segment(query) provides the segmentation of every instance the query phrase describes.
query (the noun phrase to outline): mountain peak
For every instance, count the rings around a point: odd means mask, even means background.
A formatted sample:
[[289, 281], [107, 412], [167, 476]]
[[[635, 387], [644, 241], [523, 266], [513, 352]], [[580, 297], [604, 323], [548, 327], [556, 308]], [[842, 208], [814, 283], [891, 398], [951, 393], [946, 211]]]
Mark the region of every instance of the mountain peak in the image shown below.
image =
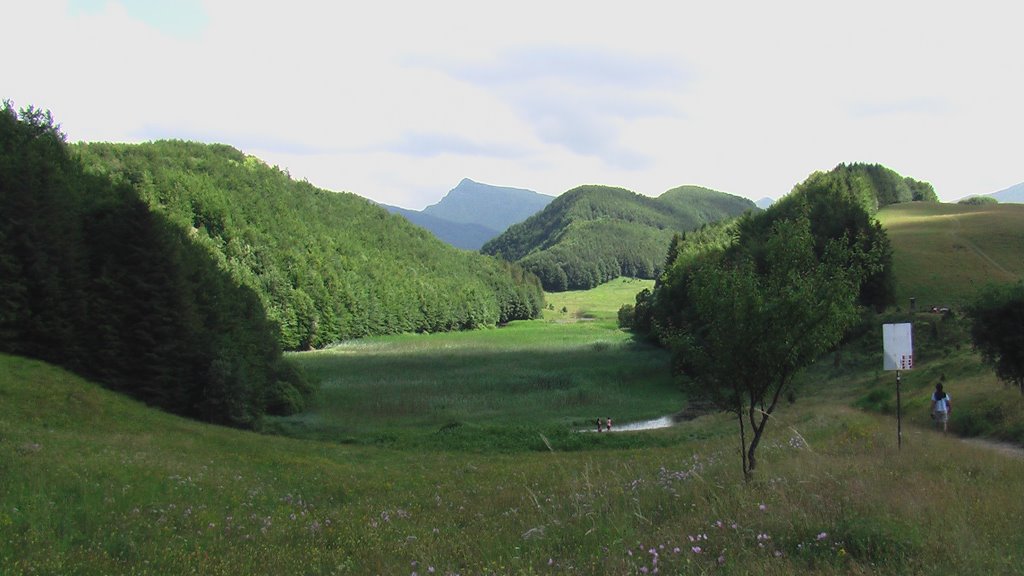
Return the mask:
[[509, 226], [526, 219], [543, 208], [555, 198], [526, 189], [491, 185], [478, 182], [468, 178], [463, 178], [458, 185], [437, 203], [426, 207], [422, 212], [454, 222], [478, 224], [494, 230], [496, 235]]

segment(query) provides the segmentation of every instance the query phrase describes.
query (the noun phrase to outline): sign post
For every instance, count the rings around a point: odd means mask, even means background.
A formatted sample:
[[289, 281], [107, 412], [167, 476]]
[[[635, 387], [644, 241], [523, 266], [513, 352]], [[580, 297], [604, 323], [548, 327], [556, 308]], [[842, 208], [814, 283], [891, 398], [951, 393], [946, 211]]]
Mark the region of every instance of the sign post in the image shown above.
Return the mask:
[[901, 403], [901, 371], [913, 369], [912, 323], [901, 323], [899, 324], [883, 324], [883, 345], [884, 353], [883, 364], [884, 370], [896, 370], [896, 376], [898, 449], [902, 448], [902, 426]]

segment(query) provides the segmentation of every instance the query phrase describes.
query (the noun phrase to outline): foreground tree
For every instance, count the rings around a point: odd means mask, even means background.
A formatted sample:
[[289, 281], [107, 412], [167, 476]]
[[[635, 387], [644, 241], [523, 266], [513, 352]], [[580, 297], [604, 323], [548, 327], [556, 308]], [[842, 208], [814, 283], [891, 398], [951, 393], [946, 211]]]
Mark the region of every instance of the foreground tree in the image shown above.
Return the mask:
[[739, 426], [744, 476], [750, 479], [757, 465], [757, 450], [771, 415], [801, 369], [835, 346], [856, 319], [858, 291], [864, 272], [848, 242], [830, 242], [821, 258], [817, 256], [808, 218], [775, 221], [764, 244], [753, 251], [737, 245], [730, 251], [708, 254], [688, 270], [685, 323], [671, 340], [676, 368], [682, 372], [690, 395], [712, 401], [718, 408], [736, 415]]
[[991, 285], [983, 289], [968, 308], [967, 313], [972, 321], [971, 333], [973, 342], [985, 361], [994, 367], [997, 375], [1000, 379], [1017, 387], [1024, 396], [1024, 282], [1013, 285]]

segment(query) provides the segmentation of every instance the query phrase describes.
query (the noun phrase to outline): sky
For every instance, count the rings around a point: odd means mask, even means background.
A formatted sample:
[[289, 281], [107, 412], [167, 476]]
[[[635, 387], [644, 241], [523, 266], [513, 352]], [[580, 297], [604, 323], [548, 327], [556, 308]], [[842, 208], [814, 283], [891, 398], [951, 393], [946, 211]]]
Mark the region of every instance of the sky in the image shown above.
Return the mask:
[[180, 0], [4, 0], [0, 99], [50, 110], [70, 141], [140, 142], [172, 138], [229, 144], [322, 188], [350, 192], [383, 203], [418, 210], [437, 202], [464, 178], [556, 195], [583, 184], [617, 185], [652, 197], [686, 183], [754, 199], [782, 196], [813, 172], [852, 162], [880, 163], [904, 175], [932, 183], [942, 201], [998, 191], [1024, 181], [1024, 58], [1019, 39], [1024, 8], [1007, 1], [940, 2], [911, 0], [813, 1], [520, 1], [509, 3], [439, 0], [429, 2]]

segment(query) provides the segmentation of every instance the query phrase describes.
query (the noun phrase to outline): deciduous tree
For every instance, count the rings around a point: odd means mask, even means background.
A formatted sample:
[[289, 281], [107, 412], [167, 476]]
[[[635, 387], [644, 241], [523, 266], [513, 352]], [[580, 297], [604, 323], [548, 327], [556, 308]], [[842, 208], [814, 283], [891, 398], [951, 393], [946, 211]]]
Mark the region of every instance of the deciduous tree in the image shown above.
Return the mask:
[[830, 243], [821, 259], [816, 254], [808, 219], [776, 220], [763, 247], [759, 247], [760, 263], [746, 251], [724, 252], [703, 258], [692, 271], [687, 289], [689, 300], [683, 325], [672, 340], [676, 365], [683, 371], [690, 393], [713, 401], [719, 409], [733, 413], [737, 418], [742, 449], [743, 473], [749, 479], [756, 468], [758, 447], [773, 412], [800, 370], [838, 343], [856, 317], [856, 300], [862, 273], [854, 264], [849, 246], [840, 241]]
[[973, 342], [985, 361], [993, 366], [999, 378], [1018, 387], [1024, 396], [1024, 282], [1013, 285], [991, 285], [983, 289], [968, 308], [967, 312], [972, 321], [971, 333]]

